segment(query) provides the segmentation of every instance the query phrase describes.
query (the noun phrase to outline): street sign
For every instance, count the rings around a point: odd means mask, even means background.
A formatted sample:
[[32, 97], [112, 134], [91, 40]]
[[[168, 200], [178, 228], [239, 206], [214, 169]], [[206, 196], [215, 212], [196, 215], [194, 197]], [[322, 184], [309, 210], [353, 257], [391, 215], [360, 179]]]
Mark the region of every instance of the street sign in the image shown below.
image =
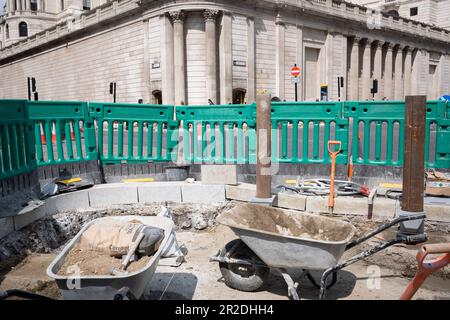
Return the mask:
[[300, 68], [295, 65], [296, 66], [292, 67], [291, 71], [291, 75], [294, 77], [299, 77], [300, 75]]
[[291, 80], [293, 84], [296, 84], [300, 82], [300, 77], [292, 77]]

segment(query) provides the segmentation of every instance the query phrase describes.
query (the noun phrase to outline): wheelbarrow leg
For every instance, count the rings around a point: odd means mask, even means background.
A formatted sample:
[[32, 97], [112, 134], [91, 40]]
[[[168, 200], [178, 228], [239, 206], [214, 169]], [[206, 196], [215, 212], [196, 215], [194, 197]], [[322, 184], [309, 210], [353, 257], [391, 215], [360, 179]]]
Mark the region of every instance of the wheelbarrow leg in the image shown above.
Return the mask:
[[285, 281], [288, 286], [288, 296], [295, 300], [300, 300], [300, 299], [297, 292], [298, 283], [293, 280], [291, 276], [287, 273], [286, 269], [280, 268], [276, 269], [280, 272], [283, 277]]

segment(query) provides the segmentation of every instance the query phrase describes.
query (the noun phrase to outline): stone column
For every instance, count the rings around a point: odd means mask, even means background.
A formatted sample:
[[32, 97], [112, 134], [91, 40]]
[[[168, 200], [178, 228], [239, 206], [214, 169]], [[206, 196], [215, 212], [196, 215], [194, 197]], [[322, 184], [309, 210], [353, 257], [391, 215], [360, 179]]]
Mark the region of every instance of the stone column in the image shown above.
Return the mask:
[[220, 104], [227, 104], [232, 103], [232, 36], [232, 23], [231, 14], [228, 12], [223, 12], [221, 25], [220, 42], [219, 50], [220, 70]]
[[393, 45], [392, 43], [388, 43], [386, 48], [385, 65], [383, 81], [384, 79], [384, 96], [388, 98], [390, 100], [394, 99], [393, 92]]
[[361, 40], [361, 38], [356, 36], [353, 39], [352, 45], [350, 47], [350, 67], [348, 71], [348, 100], [358, 100], [359, 84], [359, 43]]
[[[301, 72], [301, 76], [304, 80], [304, 76], [302, 76], [302, 73], [304, 73], [304, 63], [303, 32], [303, 26], [299, 25], [297, 27], [297, 66], [300, 67]], [[303, 89], [304, 85], [304, 81], [300, 81], [298, 85], [298, 101], [302, 101], [304, 100]]]
[[375, 51], [374, 60], [373, 79], [377, 79], [378, 81], [378, 92], [374, 95], [375, 100], [382, 100], [383, 96], [383, 90], [384, 92], [382, 77], [382, 48], [385, 42], [381, 41], [376, 41], [374, 47]]
[[7, 5], [7, 12], [13, 12], [14, 8], [13, 3], [14, 0], [8, 0]]
[[276, 49], [276, 61], [277, 59], [276, 68], [276, 94], [281, 100], [285, 100], [285, 79], [284, 75], [285, 71], [285, 25], [280, 21], [280, 17], [278, 14], [276, 21], [276, 43], [277, 41]]
[[151, 89], [151, 78], [150, 69], [151, 71], [149, 40], [149, 19], [145, 19], [143, 22], [143, 38], [144, 36], [143, 45], [143, 77], [144, 83], [143, 87], [144, 91], [142, 97], [145, 103], [152, 103], [150, 95]]
[[369, 39], [365, 39], [362, 44], [362, 62], [361, 79], [360, 77], [361, 85], [361, 92], [360, 99], [362, 100], [371, 99], [370, 88], [371, 90], [371, 76], [370, 72], [371, 66], [371, 42]]
[[164, 14], [160, 16], [161, 28], [161, 50], [162, 84], [162, 100], [163, 104], [167, 104], [172, 105], [175, 103], [174, 96], [174, 51], [173, 30], [173, 26], [168, 15]]
[[256, 74], [255, 61], [256, 61], [255, 57], [256, 53], [255, 48], [255, 26], [253, 17], [248, 17], [247, 22], [247, 32], [248, 36], [247, 47], [247, 71], [248, 75], [247, 84], [247, 102], [250, 104], [256, 101]]
[[217, 64], [216, 41], [216, 19], [219, 12], [218, 10], [205, 10], [203, 14], [205, 22], [206, 49], [206, 63], [207, 99], [211, 99], [214, 103], [218, 103], [217, 86]]
[[186, 97], [186, 89], [185, 78], [186, 74], [185, 69], [185, 59], [184, 36], [184, 23], [185, 15], [183, 11], [174, 11], [170, 12], [173, 23], [173, 31], [174, 39], [173, 37], [174, 45], [173, 44], [174, 52], [174, 79], [175, 105], [180, 105], [187, 104]]
[[412, 48], [407, 46], [405, 54], [406, 52], [404, 67], [404, 96], [407, 96], [411, 94], [411, 86], [412, 60]]
[[394, 82], [394, 99], [397, 100], [403, 100], [404, 98], [403, 74], [403, 47], [397, 44], [396, 49], [395, 59]]

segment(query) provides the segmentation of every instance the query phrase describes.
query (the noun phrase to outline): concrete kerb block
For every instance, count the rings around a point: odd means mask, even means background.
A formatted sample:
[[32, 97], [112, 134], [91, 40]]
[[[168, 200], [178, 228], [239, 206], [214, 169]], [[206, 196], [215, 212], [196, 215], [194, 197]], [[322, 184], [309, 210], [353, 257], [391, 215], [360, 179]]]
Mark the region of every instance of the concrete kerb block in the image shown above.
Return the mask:
[[225, 164], [227, 165], [201, 165], [201, 182], [204, 184], [210, 184], [231, 185], [237, 185], [237, 169], [236, 165]]
[[182, 198], [182, 202], [187, 203], [222, 203], [226, 201], [225, 194], [225, 185], [206, 185], [200, 184], [194, 183], [196, 184], [184, 184], [181, 186]]
[[13, 232], [14, 232], [14, 218], [12, 217], [8, 217], [4, 218], [0, 218], [0, 239], [4, 237]]
[[35, 221], [45, 217], [46, 213], [46, 209], [44, 205], [39, 207], [26, 213], [20, 214], [13, 217], [14, 223], [14, 230], [16, 231], [34, 222]]
[[89, 194], [89, 201], [91, 207], [107, 207], [113, 205], [135, 204], [139, 202], [138, 199], [138, 184], [130, 184], [117, 183], [113, 184], [97, 185], [92, 188], [88, 190]]
[[89, 190], [81, 190], [77, 191], [58, 195], [48, 198], [45, 202], [46, 208], [46, 214], [50, 216], [61, 212], [82, 209], [87, 209], [90, 207], [89, 196]]
[[450, 223], [450, 206], [438, 205], [425, 205], [424, 210], [427, 218], [425, 219], [429, 220]]
[[182, 201], [181, 183], [174, 183], [169, 182], [165, 183], [151, 183], [139, 185], [137, 187], [138, 197], [139, 203], [158, 203], [167, 201], [172, 202], [177, 202], [181, 203]]
[[234, 200], [241, 201], [250, 202], [253, 197], [255, 196], [256, 192], [256, 184], [240, 183], [237, 185], [226, 185], [225, 188], [226, 194], [226, 198], [230, 200]]
[[306, 203], [307, 197], [302, 195], [289, 194], [285, 193], [278, 193], [275, 198], [274, 205], [274, 206], [282, 208], [304, 211], [306, 210]]

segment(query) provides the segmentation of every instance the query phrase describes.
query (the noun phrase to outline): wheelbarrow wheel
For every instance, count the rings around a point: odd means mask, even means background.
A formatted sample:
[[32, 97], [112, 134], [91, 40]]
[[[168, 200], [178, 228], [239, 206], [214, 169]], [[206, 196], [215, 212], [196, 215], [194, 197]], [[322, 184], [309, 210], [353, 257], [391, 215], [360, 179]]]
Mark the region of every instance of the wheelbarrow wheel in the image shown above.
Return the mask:
[[[263, 262], [259, 259], [253, 251], [239, 239], [236, 239], [231, 241], [227, 244], [222, 252], [224, 257], [225, 255], [229, 258], [246, 260], [256, 264], [251, 265], [243, 264], [220, 262], [219, 266], [226, 285], [234, 289], [242, 291], [250, 292], [258, 290], [262, 286], [270, 271], [268, 267], [262, 266]], [[232, 249], [233, 251], [228, 255], [228, 254]]]

